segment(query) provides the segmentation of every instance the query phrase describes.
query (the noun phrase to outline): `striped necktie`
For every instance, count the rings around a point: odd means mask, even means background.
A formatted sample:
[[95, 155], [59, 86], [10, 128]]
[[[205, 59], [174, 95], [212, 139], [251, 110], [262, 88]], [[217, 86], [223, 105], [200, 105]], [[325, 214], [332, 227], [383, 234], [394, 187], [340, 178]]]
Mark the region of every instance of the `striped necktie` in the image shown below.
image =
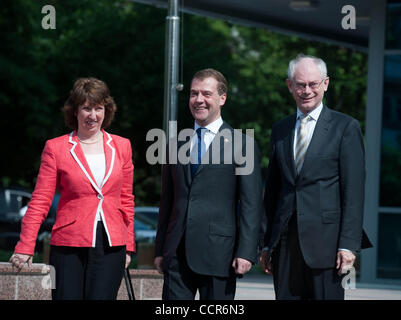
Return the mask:
[[197, 163], [195, 163], [191, 164], [191, 170], [192, 178], [193, 178], [199, 167], [201, 163], [202, 153], [202, 130], [203, 130], [207, 129], [203, 127], [199, 127], [196, 131], [198, 139], [197, 140], [197, 144], [198, 148], [197, 153]]
[[297, 133], [297, 140], [295, 152], [295, 161], [297, 173], [299, 174], [301, 170], [307, 149], [308, 143], [308, 131], [307, 122], [311, 119], [309, 115], [302, 114], [304, 115], [299, 116], [300, 122]]

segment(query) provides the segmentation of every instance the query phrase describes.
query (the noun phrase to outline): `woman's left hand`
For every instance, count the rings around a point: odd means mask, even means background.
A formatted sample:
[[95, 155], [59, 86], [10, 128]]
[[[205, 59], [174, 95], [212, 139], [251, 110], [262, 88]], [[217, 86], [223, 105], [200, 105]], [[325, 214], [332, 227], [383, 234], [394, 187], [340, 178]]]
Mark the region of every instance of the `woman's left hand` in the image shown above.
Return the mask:
[[131, 261], [131, 253], [126, 253], [126, 259], [125, 268], [129, 268], [128, 267]]

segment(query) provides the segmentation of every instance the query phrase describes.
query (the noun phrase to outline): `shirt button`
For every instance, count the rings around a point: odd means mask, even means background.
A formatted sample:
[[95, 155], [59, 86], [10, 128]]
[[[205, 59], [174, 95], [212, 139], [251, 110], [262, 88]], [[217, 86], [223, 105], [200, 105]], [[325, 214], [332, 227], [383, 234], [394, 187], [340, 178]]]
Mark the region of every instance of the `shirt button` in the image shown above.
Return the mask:
[[98, 194], [97, 197], [100, 201], [103, 197], [101, 194]]

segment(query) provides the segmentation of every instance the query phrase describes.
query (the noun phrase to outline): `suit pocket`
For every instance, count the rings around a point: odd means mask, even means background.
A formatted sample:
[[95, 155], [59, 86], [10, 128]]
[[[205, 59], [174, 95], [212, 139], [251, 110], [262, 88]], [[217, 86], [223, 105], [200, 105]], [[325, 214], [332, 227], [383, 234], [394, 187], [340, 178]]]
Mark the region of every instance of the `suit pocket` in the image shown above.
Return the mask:
[[229, 237], [233, 237], [235, 234], [236, 229], [235, 226], [229, 225], [225, 225], [221, 224], [211, 223], [209, 226], [209, 233], [213, 235], [216, 235]]
[[66, 214], [66, 215], [56, 219], [56, 221], [53, 227], [52, 231], [54, 231], [61, 228], [71, 224], [75, 222], [77, 219], [77, 215], [73, 214]]
[[56, 230], [71, 224], [75, 222], [77, 219], [79, 215], [80, 210], [78, 207], [74, 206], [68, 206], [67, 208], [58, 212], [57, 213], [56, 220], [54, 225], [52, 229], [52, 231]]
[[322, 222], [326, 224], [335, 223], [339, 223], [340, 217], [340, 211], [336, 210], [337, 211], [328, 211], [322, 212], [321, 217], [322, 215]]

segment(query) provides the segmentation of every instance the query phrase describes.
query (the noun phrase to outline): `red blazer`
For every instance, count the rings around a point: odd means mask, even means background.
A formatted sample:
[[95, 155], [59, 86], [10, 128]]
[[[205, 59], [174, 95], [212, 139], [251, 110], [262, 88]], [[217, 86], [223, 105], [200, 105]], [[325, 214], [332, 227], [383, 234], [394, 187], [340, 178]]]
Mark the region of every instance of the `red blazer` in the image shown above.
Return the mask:
[[117, 246], [126, 245], [126, 249], [131, 252], [135, 252], [134, 233], [134, 197], [132, 193], [133, 181], [133, 169], [131, 144], [129, 140], [116, 135], [112, 135], [102, 130], [106, 163], [106, 171], [102, 186], [98, 186], [95, 181], [78, 140], [76, 131], [47, 141], [42, 154], [40, 169], [35, 189], [27, 211], [22, 221], [20, 239], [15, 249], [16, 253], [33, 255], [37, 236], [40, 226], [47, 216], [56, 189], [58, 189], [61, 195], [58, 206], [56, 221], [53, 227], [50, 244], [58, 246], [94, 247], [96, 238], [95, 217], [98, 209], [100, 210], [110, 246]]

